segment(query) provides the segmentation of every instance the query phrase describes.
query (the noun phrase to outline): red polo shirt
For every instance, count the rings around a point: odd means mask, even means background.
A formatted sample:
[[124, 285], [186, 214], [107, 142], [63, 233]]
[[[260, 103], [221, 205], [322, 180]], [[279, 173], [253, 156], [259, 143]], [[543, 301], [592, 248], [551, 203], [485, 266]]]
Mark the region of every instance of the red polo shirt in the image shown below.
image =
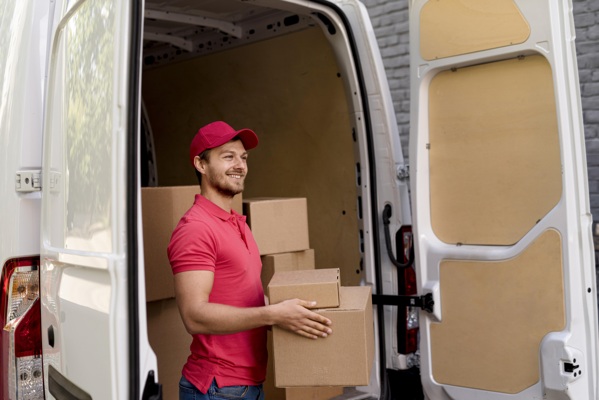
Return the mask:
[[[259, 251], [245, 218], [234, 211], [228, 213], [201, 195], [196, 195], [194, 204], [181, 219], [173, 232], [168, 249], [168, 255], [174, 274], [195, 270], [206, 270], [214, 272], [214, 283], [209, 298], [209, 302], [241, 307], [255, 307], [264, 305], [264, 294], [260, 278], [261, 262]], [[217, 335], [192, 334], [191, 353], [183, 369], [183, 375], [201, 391], [206, 393], [214, 377], [219, 387], [238, 385], [258, 385], [265, 380], [267, 359], [266, 338], [266, 326], [233, 334]]]

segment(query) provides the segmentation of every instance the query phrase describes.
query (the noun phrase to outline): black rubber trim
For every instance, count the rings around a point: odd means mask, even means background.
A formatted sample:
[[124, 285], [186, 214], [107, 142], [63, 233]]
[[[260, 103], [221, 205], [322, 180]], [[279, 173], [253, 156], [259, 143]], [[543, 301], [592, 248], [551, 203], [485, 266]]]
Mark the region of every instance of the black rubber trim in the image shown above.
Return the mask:
[[50, 394], [58, 400], [92, 400], [91, 396], [68, 379], [50, 364], [48, 371], [48, 386]]
[[138, 283], [139, 272], [138, 257], [137, 201], [138, 183], [138, 138], [140, 101], [139, 97], [141, 65], [140, 61], [142, 36], [141, 38], [143, 4], [141, 0], [131, 0], [131, 12], [130, 31], [131, 39], [130, 44], [128, 80], [127, 140], [126, 159], [126, 195], [127, 247], [127, 269], [128, 279], [127, 286], [128, 308], [129, 390], [129, 399], [140, 399], [140, 390], [139, 308], [138, 299], [139, 294]]
[[[349, 22], [343, 10], [336, 5], [324, 0], [312, 0], [312, 2], [322, 5], [334, 11], [342, 21], [348, 36], [352, 56], [356, 70], [364, 114], [364, 123], [366, 130], [368, 160], [370, 171], [370, 192], [373, 206], [371, 211], [371, 215], [373, 227], [372, 232], [373, 238], [375, 245], [373, 250], [375, 263], [376, 293], [383, 294], [380, 250], [378, 245], [380, 241], [379, 232], [379, 214], [377, 206], [378, 201], [377, 194], [375, 160], [371, 117], [366, 87], [364, 82], [360, 59], [354, 35]], [[383, 307], [376, 307], [379, 329], [378, 333], [380, 353], [380, 357], [379, 361], [381, 373], [381, 400], [389, 398], [388, 385], [386, 371], [386, 353], [384, 331], [384, 311]]]
[[162, 385], [156, 381], [155, 371], [150, 370], [147, 375], [146, 381], [143, 392], [142, 396], [142, 400], [162, 400]]

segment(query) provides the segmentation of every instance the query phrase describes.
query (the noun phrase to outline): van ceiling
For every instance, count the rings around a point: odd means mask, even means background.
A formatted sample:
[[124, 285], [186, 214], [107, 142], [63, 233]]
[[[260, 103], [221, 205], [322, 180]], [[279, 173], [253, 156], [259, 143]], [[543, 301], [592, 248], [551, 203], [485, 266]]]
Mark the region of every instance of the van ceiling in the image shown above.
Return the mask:
[[283, 34], [304, 29], [316, 25], [315, 21], [308, 16], [258, 5], [254, 2], [230, 0], [175, 0], [169, 1], [147, 0], [145, 4], [144, 27], [144, 67], [151, 67], [223, 50], [251, 42], [259, 41]]

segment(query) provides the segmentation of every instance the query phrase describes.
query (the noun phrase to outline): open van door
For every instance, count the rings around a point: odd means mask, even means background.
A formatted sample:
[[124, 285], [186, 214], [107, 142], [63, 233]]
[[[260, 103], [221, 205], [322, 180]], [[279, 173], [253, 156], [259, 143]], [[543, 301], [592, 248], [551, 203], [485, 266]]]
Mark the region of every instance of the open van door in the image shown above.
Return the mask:
[[[41, 241], [42, 337], [46, 396], [59, 399], [140, 399], [159, 392], [150, 370], [156, 371], [156, 361], [147, 344], [145, 321], [145, 293], [138, 269], [137, 250], [137, 214], [138, 202], [137, 141], [139, 117], [139, 41], [141, 6], [136, 1], [96, 0], [65, 1], [56, 1], [52, 23], [44, 130], [43, 191]], [[149, 383], [143, 394], [147, 376]]]
[[434, 314], [421, 314], [421, 372], [425, 392], [430, 399], [597, 399], [597, 294], [586, 169], [585, 146], [574, 41], [575, 37], [571, 1], [525, 0], [486, 1], [472, 0], [431, 1], [413, 0], [410, 5], [412, 123], [410, 157], [413, 168], [412, 197], [417, 266], [421, 292], [434, 294]]

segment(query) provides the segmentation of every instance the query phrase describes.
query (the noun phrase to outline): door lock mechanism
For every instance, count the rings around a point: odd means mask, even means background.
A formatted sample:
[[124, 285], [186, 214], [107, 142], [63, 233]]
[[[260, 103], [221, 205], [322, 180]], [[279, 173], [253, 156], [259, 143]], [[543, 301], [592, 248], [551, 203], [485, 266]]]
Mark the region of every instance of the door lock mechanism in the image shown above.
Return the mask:
[[576, 364], [577, 360], [573, 358], [572, 362], [564, 362], [564, 372], [569, 373], [573, 373], [575, 377], [581, 374], [579, 367], [580, 366]]

